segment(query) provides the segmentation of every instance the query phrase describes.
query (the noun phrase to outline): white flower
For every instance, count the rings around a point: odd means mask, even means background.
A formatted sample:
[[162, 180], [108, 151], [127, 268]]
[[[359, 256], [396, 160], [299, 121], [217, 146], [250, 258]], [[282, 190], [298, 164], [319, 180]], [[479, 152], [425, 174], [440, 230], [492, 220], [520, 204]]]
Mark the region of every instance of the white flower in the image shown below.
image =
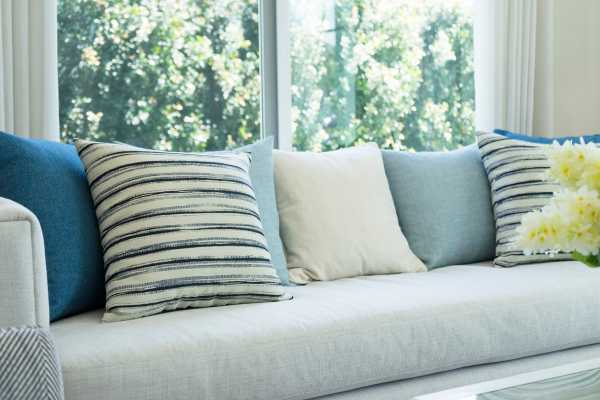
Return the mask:
[[550, 164], [550, 177], [554, 179], [565, 187], [574, 189], [581, 185], [582, 176], [588, 164], [593, 160], [600, 157], [600, 151], [593, 143], [585, 144], [579, 144], [573, 145], [570, 140], [561, 145], [555, 141], [552, 145], [548, 147], [547, 154]]
[[556, 252], [562, 249], [567, 243], [566, 238], [563, 236], [565, 231], [562, 219], [559, 214], [548, 210], [534, 211], [524, 215], [521, 224], [517, 229], [518, 236], [516, 242], [517, 245], [522, 248], [525, 254], [529, 255], [537, 253]]
[[584, 256], [599, 255], [600, 249], [600, 149], [593, 144], [586, 144], [582, 141], [579, 145], [568, 142], [561, 145], [555, 142], [547, 151], [547, 155], [550, 162], [550, 176], [561, 184], [562, 190], [558, 191], [546, 206], [541, 209], [526, 214], [522, 219], [522, 224], [517, 229], [516, 244], [522, 248], [526, 254], [565, 252], [577, 252]]
[[[582, 170], [580, 179], [579, 186], [586, 186], [594, 190], [599, 191], [600, 189], [600, 148], [594, 147], [594, 149], [589, 151], [586, 155], [585, 163]], [[585, 146], [589, 148], [589, 144]]]
[[517, 229], [518, 236], [516, 243], [528, 254], [563, 251], [568, 252], [576, 251], [584, 255], [597, 254], [600, 248], [600, 199], [598, 192], [583, 186], [575, 191], [571, 190], [563, 190], [557, 193], [542, 210], [532, 212], [525, 215], [522, 219], [521, 225]]

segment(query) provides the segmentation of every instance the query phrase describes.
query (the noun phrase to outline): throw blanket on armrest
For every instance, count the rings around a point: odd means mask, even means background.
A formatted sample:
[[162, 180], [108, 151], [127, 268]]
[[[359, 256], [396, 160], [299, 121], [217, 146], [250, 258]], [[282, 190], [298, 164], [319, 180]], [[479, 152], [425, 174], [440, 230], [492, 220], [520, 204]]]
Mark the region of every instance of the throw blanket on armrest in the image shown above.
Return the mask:
[[61, 370], [56, 351], [50, 335], [46, 330], [35, 327], [24, 327], [0, 329], [0, 398], [4, 400], [64, 400], [64, 393]]

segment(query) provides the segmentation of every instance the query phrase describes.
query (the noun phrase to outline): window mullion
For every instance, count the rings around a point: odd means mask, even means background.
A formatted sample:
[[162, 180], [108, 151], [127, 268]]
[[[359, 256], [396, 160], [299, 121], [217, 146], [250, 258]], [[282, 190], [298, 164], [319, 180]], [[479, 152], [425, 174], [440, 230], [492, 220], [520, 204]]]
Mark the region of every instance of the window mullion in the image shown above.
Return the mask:
[[275, 143], [277, 148], [285, 150], [291, 150], [292, 146], [291, 117], [291, 76], [289, 46], [289, 13], [287, 1], [267, 0], [260, 0], [260, 43], [261, 65], [261, 87], [262, 91], [261, 100], [262, 136], [275, 136]]
[[290, 45], [289, 1], [278, 1], [276, 8], [276, 32], [277, 54], [277, 80], [278, 128], [278, 148], [285, 150], [292, 150], [292, 138], [291, 107], [292, 100], [291, 95], [291, 68]]

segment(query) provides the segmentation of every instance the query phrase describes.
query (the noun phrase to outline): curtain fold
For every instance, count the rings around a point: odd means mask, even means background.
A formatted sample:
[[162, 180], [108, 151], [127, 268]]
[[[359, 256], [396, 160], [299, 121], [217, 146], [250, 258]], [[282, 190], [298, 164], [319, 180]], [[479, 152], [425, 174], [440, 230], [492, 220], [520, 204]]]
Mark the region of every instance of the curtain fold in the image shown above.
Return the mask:
[[0, 0], [0, 130], [28, 137], [59, 140], [58, 74], [57, 51], [57, 0]]
[[476, 108], [476, 129], [488, 131], [498, 128], [529, 134], [533, 133], [534, 109], [534, 87], [535, 83], [537, 0], [477, 0], [475, 7], [475, 64]]

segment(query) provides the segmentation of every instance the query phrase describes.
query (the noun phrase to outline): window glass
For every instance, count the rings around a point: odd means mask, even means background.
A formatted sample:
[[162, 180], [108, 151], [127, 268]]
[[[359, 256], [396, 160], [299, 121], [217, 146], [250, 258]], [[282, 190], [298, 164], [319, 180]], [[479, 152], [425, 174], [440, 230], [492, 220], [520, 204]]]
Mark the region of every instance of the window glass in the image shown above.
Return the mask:
[[119, 141], [150, 148], [185, 151], [229, 148], [256, 140], [260, 134], [260, 87], [259, 62], [258, 0], [59, 0], [58, 14], [60, 114], [62, 140], [85, 138], [106, 141]]
[[294, 148], [301, 150], [328, 150], [374, 141], [384, 148], [419, 150], [443, 150], [456, 148], [474, 141], [473, 11], [472, 0], [317, 0], [300, 1], [290, 0], [290, 45], [292, 76], [292, 127]]

